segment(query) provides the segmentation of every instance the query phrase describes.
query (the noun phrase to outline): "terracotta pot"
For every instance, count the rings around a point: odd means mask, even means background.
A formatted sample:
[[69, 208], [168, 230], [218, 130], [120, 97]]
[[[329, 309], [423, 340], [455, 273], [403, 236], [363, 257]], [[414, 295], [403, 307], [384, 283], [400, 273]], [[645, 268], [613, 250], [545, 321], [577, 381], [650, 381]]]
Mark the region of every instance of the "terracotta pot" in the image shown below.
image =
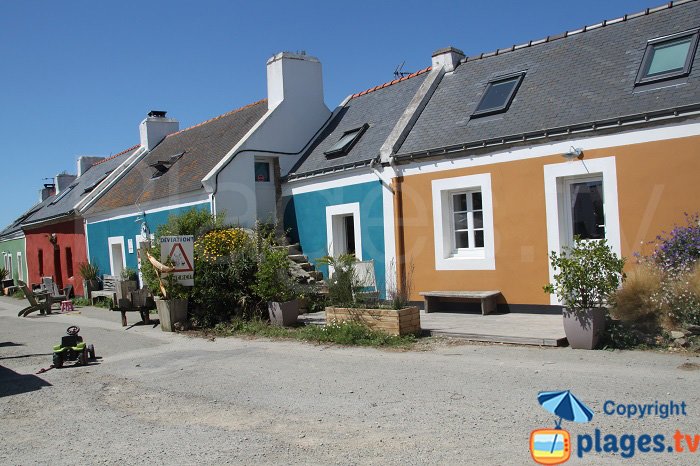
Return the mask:
[[563, 312], [563, 323], [566, 336], [571, 348], [576, 349], [595, 349], [598, 345], [605, 329], [605, 317], [608, 309], [603, 308], [595, 308], [573, 312], [564, 307]]
[[178, 322], [184, 322], [187, 318], [187, 313], [188, 301], [185, 299], [174, 299], [164, 300], [156, 297], [155, 302], [159, 317], [161, 328], [163, 331], [172, 332], [174, 324]]
[[268, 302], [268, 310], [271, 324], [281, 326], [290, 326], [296, 323], [299, 315], [299, 300], [292, 300], [294, 301], [282, 302]]

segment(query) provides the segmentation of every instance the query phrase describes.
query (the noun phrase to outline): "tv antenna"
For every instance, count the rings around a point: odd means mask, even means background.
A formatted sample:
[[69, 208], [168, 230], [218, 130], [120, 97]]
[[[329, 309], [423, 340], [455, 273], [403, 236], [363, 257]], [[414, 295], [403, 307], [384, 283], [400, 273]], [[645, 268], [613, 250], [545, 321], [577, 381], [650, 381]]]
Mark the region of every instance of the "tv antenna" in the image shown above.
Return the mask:
[[397, 66], [393, 74], [396, 79], [399, 79], [411, 74], [413, 73], [409, 72], [403, 71], [403, 67], [405, 63], [405, 61], [404, 61], [399, 65]]

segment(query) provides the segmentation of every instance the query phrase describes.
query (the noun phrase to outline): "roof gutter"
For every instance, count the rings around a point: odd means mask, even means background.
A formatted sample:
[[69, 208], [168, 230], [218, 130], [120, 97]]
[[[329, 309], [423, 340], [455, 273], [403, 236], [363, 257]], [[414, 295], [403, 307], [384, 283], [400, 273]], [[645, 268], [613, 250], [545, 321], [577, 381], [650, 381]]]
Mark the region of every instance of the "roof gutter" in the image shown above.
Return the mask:
[[700, 115], [700, 103], [650, 112], [634, 114], [605, 120], [601, 120], [575, 125], [559, 127], [489, 139], [480, 140], [394, 155], [392, 159], [396, 163], [408, 163], [412, 161], [433, 158], [443, 158], [453, 156], [458, 156], [465, 152], [483, 149], [497, 146], [501, 146], [551, 138], [618, 128], [658, 121], [669, 120]]
[[57, 223], [56, 220], [72, 218], [76, 217], [75, 213], [76, 213], [75, 209], [71, 209], [70, 211], [59, 214], [49, 217], [44, 218], [30, 222], [21, 224], [21, 228], [30, 228], [46, 224], [50, 224]]

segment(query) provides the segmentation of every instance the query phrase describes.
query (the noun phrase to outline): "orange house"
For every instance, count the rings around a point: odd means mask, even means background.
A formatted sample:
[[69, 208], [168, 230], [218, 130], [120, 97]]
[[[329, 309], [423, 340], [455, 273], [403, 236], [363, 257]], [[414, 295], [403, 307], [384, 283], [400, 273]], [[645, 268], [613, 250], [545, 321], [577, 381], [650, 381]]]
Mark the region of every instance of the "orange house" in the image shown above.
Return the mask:
[[412, 300], [420, 301], [422, 291], [499, 290], [503, 309], [543, 311], [559, 302], [541, 290], [552, 278], [548, 255], [571, 244], [575, 235], [590, 240], [606, 239], [616, 253], [629, 259], [635, 252], [649, 252], [649, 241], [684, 220], [684, 213], [700, 211], [700, 66], [697, 48], [700, 23], [700, 3], [678, 2], [562, 34], [467, 58], [459, 49], [449, 48], [434, 53], [432, 69], [396, 131], [400, 136], [391, 151], [382, 152], [383, 169], [392, 179], [396, 255], [400, 277], [412, 269]]

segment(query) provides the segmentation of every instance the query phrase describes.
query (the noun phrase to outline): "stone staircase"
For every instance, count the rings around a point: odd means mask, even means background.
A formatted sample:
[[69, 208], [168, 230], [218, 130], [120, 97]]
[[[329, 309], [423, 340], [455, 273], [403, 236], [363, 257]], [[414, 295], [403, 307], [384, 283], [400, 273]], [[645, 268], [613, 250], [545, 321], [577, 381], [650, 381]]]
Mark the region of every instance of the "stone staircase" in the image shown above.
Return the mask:
[[324, 288], [325, 284], [322, 272], [316, 270], [314, 265], [311, 264], [307, 256], [303, 254], [298, 243], [281, 246], [277, 246], [280, 248], [286, 248], [290, 259], [292, 263], [292, 274], [300, 284], [317, 284]]

